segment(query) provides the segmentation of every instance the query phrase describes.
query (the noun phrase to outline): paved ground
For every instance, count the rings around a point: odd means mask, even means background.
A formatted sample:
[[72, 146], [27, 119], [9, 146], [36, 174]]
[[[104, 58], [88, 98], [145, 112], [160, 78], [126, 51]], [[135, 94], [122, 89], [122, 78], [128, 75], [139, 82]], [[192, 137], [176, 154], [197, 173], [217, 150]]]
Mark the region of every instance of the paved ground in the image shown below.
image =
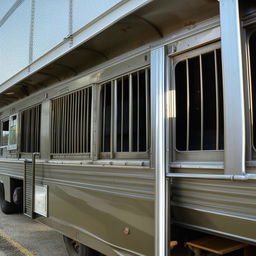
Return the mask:
[[54, 231], [48, 227], [31, 220], [27, 217], [21, 214], [5, 215], [0, 211], [0, 256], [67, 256], [63, 242], [62, 235]]

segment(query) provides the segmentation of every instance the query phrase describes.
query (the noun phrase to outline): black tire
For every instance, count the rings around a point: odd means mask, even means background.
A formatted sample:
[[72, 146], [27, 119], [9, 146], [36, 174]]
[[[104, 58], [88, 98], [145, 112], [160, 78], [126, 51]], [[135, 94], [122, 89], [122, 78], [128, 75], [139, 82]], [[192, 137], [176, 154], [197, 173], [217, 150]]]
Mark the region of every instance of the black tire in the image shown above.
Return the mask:
[[14, 190], [13, 195], [13, 202], [18, 206], [23, 205], [23, 189], [20, 185], [18, 188], [17, 186]]
[[1, 205], [1, 209], [3, 213], [8, 214], [18, 213], [19, 212], [18, 209], [17, 205], [16, 205], [13, 203], [11, 203], [5, 200], [2, 200]]
[[63, 236], [63, 238], [67, 252], [69, 256], [100, 256], [101, 254], [94, 250], [80, 243], [69, 238], [65, 236]]
[[3, 213], [7, 214], [22, 213], [23, 211], [23, 205], [21, 204], [17, 205], [13, 203], [7, 202], [9, 201], [4, 200], [4, 185], [1, 181], [0, 184], [0, 206]]

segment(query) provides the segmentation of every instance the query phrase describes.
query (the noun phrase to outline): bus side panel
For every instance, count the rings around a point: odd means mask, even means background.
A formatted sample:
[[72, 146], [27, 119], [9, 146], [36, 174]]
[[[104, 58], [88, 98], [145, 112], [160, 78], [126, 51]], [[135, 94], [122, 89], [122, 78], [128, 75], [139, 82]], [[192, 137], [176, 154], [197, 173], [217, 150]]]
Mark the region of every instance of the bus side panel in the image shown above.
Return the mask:
[[106, 253], [104, 246], [108, 245], [108, 247], [123, 248], [146, 255], [153, 255], [154, 251], [154, 170], [147, 168], [122, 168], [110, 167], [106, 168], [100, 167], [63, 166], [59, 165], [45, 165], [36, 169], [38, 174], [43, 170], [42, 180], [43, 184], [48, 186], [49, 199], [48, 210], [49, 219], [40, 218], [41, 221], [59, 230], [64, 234], [85, 244]]

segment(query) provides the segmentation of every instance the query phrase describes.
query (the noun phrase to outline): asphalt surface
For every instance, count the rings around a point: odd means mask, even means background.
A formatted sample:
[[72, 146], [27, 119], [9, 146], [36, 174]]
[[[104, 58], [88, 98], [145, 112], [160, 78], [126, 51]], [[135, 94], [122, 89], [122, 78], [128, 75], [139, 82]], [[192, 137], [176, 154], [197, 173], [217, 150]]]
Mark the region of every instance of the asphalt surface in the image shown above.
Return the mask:
[[21, 214], [5, 215], [0, 210], [0, 256], [67, 256], [67, 255], [62, 237], [62, 235], [42, 224], [36, 222]]

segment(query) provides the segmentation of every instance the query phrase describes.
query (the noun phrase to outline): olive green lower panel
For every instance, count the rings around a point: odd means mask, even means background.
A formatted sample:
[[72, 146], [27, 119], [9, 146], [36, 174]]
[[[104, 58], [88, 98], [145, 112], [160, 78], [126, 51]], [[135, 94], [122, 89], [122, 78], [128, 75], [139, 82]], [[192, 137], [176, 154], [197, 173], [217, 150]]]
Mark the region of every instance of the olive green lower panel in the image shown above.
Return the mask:
[[48, 210], [49, 208], [48, 218], [39, 217], [38, 220], [52, 227], [66, 235], [106, 254], [111, 256], [120, 255], [154, 255], [154, 201], [147, 198], [138, 198], [131, 196], [125, 196], [98, 190], [92, 190], [63, 185], [47, 184], [49, 187], [49, 201]]
[[256, 244], [256, 215], [254, 219], [250, 219], [227, 215], [223, 213], [203, 211], [199, 209], [192, 209], [176, 206], [172, 206], [172, 216], [175, 224], [181, 225], [188, 228], [204, 231], [207, 233], [211, 233], [222, 236], [229, 237], [232, 239], [244, 241], [252, 244]]

